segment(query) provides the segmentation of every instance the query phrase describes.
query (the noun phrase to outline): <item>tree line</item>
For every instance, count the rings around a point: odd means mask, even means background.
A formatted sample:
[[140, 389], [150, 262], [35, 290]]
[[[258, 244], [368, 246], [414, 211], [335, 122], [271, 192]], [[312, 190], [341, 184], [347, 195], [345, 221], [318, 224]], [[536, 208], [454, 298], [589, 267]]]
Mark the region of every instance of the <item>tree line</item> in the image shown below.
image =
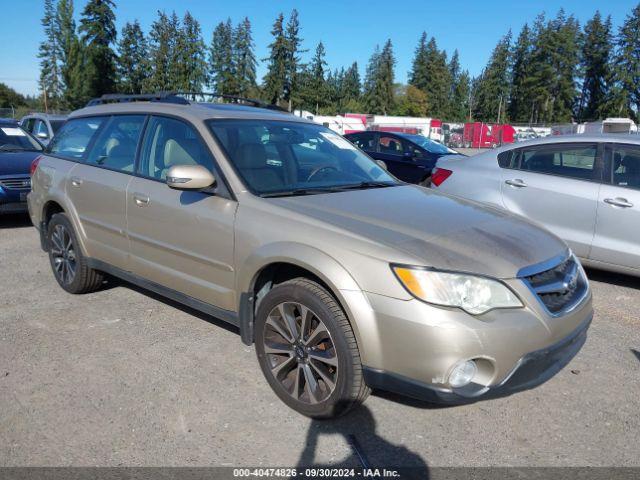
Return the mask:
[[[474, 120], [543, 123], [591, 120], [608, 116], [629, 116], [636, 119], [640, 104], [640, 4], [629, 13], [618, 30], [614, 33], [610, 17], [603, 18], [599, 11], [582, 27], [573, 15], [566, 15], [562, 9], [551, 19], [540, 13], [531, 26], [525, 23], [515, 42], [510, 31], [498, 42], [484, 70], [475, 79], [462, 67], [457, 49], [451, 56], [424, 32], [419, 39], [406, 85], [395, 81], [395, 55], [391, 39], [374, 48], [362, 79], [357, 62], [339, 69], [328, 68], [324, 43], [318, 43], [309, 61], [303, 62], [304, 49], [298, 12], [294, 9], [287, 18], [281, 13], [273, 23], [267, 58], [257, 60], [250, 19], [245, 18], [235, 25], [230, 19], [217, 24], [208, 43], [203, 38], [200, 23], [187, 11], [182, 18], [160, 10], [148, 33], [144, 33], [138, 21], [126, 22], [118, 36], [115, 25], [114, 0], [88, 0], [81, 14], [79, 25], [75, 25], [73, 0], [45, 0], [42, 22], [45, 37], [39, 49], [41, 99], [49, 109], [75, 109], [106, 92], [137, 93], [164, 91], [196, 92], [207, 89], [223, 94], [258, 98], [291, 109], [304, 109], [316, 114], [335, 114], [349, 111], [414, 116], [428, 116], [454, 121]], [[266, 63], [266, 73], [260, 82], [256, 73], [259, 60]]]

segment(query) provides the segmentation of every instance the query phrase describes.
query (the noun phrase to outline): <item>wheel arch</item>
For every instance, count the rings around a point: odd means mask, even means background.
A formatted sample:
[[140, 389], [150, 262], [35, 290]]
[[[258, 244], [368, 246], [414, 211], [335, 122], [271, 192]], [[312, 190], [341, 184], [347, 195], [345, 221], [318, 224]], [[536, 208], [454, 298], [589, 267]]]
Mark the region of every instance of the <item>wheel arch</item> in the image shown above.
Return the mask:
[[309, 278], [324, 287], [334, 297], [345, 313], [353, 329], [358, 345], [362, 348], [359, 331], [351, 303], [344, 292], [362, 292], [355, 280], [339, 262], [325, 253], [312, 247], [290, 242], [281, 242], [268, 245], [257, 251], [246, 260], [243, 267], [238, 273], [238, 289], [241, 293], [239, 310], [240, 314], [240, 326], [242, 341], [249, 346], [254, 340], [253, 326], [255, 313], [261, 299], [273, 286], [293, 278], [302, 277]]

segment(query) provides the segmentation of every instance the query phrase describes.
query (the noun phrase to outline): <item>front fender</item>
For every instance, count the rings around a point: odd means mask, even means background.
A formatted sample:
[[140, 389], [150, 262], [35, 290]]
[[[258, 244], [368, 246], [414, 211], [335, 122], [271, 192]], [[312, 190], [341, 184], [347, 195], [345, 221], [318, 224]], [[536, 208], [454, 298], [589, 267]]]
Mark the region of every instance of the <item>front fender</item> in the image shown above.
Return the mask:
[[252, 294], [255, 283], [261, 271], [269, 265], [277, 263], [288, 263], [306, 269], [318, 277], [330, 288], [332, 293], [344, 310], [355, 334], [363, 364], [365, 360], [372, 341], [377, 343], [376, 326], [372, 308], [366, 296], [350, 273], [335, 259], [323, 252], [313, 247], [293, 242], [275, 242], [261, 247], [248, 256], [238, 271], [237, 280], [237, 290], [241, 292], [240, 319], [243, 341], [250, 344], [253, 340], [253, 301]]

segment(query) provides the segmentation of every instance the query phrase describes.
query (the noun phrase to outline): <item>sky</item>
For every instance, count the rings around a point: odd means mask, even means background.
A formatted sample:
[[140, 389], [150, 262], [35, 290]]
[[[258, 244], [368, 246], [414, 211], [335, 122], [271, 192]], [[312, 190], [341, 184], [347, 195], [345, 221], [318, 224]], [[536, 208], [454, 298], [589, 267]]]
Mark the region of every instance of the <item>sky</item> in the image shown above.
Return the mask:
[[[615, 27], [621, 24], [628, 13], [638, 4], [638, 0], [565, 0], [560, 2], [547, 0], [475, 1], [417, 0], [349, 0], [296, 1], [224, 0], [116, 0], [116, 21], [119, 32], [126, 21], [138, 19], [147, 34], [158, 10], [175, 11], [181, 17], [187, 9], [201, 23], [205, 42], [209, 45], [215, 24], [230, 17], [235, 24], [246, 16], [251, 20], [258, 59], [266, 58], [271, 40], [270, 31], [274, 20], [281, 11], [287, 16], [294, 7], [299, 11], [303, 47], [309, 51], [302, 56], [305, 60], [311, 57], [319, 40], [324, 43], [327, 52], [326, 59], [330, 68], [347, 67], [356, 60], [363, 75], [368, 60], [376, 45], [382, 45], [389, 37], [392, 41], [396, 60], [396, 81], [406, 82], [414, 51], [422, 31], [436, 38], [439, 47], [450, 54], [458, 48], [462, 66], [475, 76], [481, 72], [498, 40], [511, 29], [516, 37], [525, 22], [532, 23], [538, 13], [544, 11], [553, 16], [561, 8], [577, 17], [583, 25], [599, 8], [604, 15], [611, 15]], [[40, 22], [43, 11], [43, 0], [0, 0], [0, 10], [3, 18], [0, 30], [0, 80], [23, 94], [36, 94], [39, 69], [37, 53], [43, 34]], [[77, 18], [87, 0], [75, 0]], [[266, 63], [261, 61], [258, 68], [259, 79], [265, 73]]]

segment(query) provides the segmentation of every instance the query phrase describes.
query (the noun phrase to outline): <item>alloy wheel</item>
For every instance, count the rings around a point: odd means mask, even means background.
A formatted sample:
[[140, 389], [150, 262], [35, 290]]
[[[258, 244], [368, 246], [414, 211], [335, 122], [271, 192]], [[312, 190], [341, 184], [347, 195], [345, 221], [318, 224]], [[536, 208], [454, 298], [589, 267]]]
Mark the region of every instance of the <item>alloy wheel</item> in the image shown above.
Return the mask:
[[63, 225], [57, 224], [54, 228], [51, 238], [51, 253], [55, 274], [63, 284], [71, 284], [75, 278], [77, 266], [77, 260], [71, 236], [68, 230]]
[[317, 404], [327, 399], [335, 389], [338, 376], [338, 359], [334, 343], [326, 326], [316, 314], [304, 305], [296, 302], [284, 302], [273, 308], [266, 319], [263, 343], [264, 350], [271, 373], [289, 395], [298, 401], [309, 404]]

